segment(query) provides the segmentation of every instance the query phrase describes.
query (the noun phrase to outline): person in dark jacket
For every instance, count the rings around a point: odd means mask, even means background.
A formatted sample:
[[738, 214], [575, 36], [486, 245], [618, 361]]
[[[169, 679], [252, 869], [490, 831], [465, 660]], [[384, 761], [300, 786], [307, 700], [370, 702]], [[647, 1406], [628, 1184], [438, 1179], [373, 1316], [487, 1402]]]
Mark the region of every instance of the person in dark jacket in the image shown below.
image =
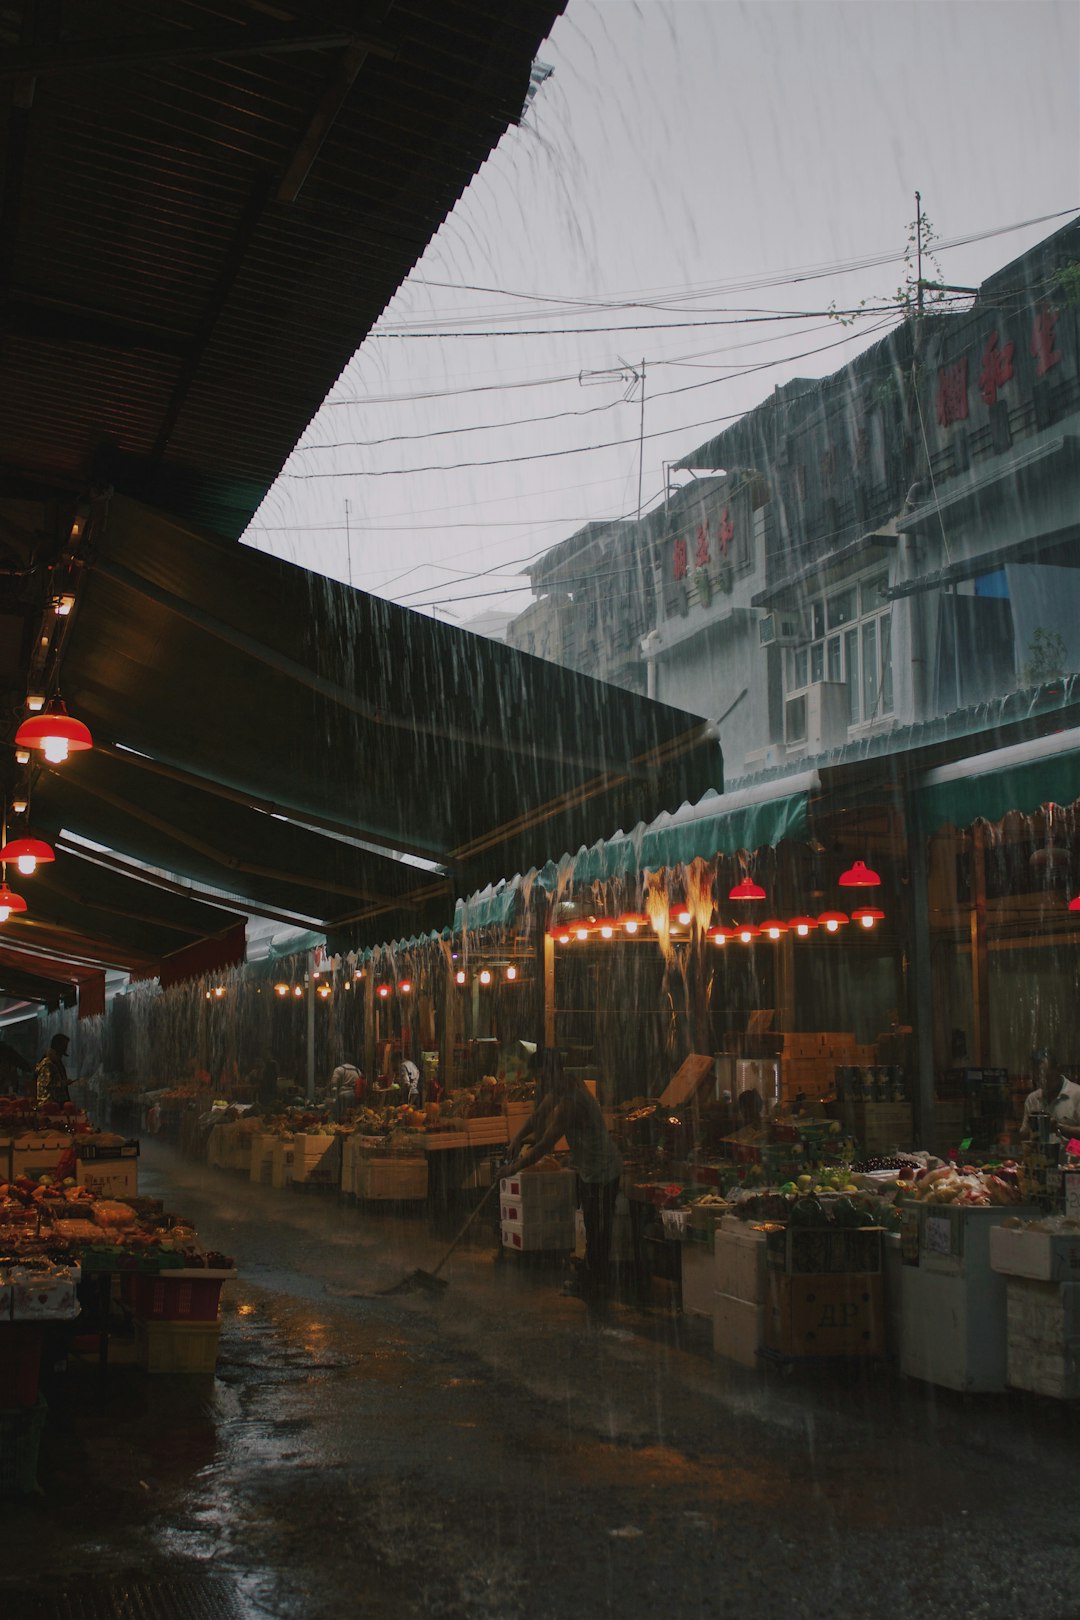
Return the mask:
[[57, 1034], [52, 1037], [49, 1047], [38, 1062], [35, 1072], [37, 1100], [39, 1104], [47, 1103], [57, 1106], [70, 1102], [69, 1082], [64, 1061], [70, 1042], [65, 1034]]

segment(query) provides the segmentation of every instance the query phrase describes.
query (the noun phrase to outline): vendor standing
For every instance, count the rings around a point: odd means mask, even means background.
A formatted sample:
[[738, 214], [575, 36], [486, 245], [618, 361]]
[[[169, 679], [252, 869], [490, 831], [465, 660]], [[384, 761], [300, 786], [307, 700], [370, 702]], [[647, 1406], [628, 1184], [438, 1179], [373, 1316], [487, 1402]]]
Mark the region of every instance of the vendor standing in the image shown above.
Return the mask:
[[1042, 1049], [1032, 1054], [1033, 1070], [1039, 1085], [1026, 1097], [1020, 1133], [1021, 1141], [1032, 1140], [1039, 1133], [1036, 1121], [1039, 1116], [1047, 1116], [1051, 1128], [1062, 1132], [1080, 1134], [1080, 1087], [1064, 1077], [1055, 1054], [1050, 1049]]
[[70, 1103], [69, 1081], [64, 1061], [70, 1042], [66, 1035], [59, 1033], [52, 1037], [49, 1047], [37, 1063], [35, 1074], [37, 1100], [39, 1104], [46, 1103], [58, 1106]]
[[608, 1283], [615, 1206], [622, 1173], [622, 1159], [609, 1135], [598, 1102], [581, 1080], [566, 1075], [559, 1052], [550, 1050], [542, 1054], [538, 1106], [511, 1146], [512, 1161], [502, 1173], [509, 1176], [544, 1158], [562, 1137], [566, 1138], [578, 1179], [585, 1235], [585, 1254], [580, 1291], [586, 1298], [595, 1297]]

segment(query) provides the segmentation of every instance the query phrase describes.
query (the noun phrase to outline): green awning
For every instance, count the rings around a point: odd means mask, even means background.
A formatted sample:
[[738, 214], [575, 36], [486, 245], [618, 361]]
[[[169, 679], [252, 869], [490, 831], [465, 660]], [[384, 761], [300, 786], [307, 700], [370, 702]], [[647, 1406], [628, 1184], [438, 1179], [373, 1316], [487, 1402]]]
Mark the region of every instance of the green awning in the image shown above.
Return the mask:
[[776, 846], [785, 839], [806, 839], [809, 791], [805, 786], [777, 797], [758, 799], [736, 793], [729, 795], [708, 794], [696, 805], [658, 818], [653, 822], [581, 850], [574, 860], [574, 881], [583, 883], [629, 876], [641, 871], [687, 864], [693, 860]]
[[1080, 746], [1062, 747], [1063, 742], [1080, 740], [1073, 732], [962, 761], [930, 771], [918, 793], [918, 809], [924, 831], [929, 834], [946, 825], [964, 829], [978, 819], [996, 823], [1009, 813], [1033, 814], [1046, 804], [1068, 806], [1080, 799]]
[[517, 879], [492, 889], [481, 890], [466, 900], [457, 899], [453, 927], [454, 934], [485, 927], [506, 925], [513, 920], [520, 889]]

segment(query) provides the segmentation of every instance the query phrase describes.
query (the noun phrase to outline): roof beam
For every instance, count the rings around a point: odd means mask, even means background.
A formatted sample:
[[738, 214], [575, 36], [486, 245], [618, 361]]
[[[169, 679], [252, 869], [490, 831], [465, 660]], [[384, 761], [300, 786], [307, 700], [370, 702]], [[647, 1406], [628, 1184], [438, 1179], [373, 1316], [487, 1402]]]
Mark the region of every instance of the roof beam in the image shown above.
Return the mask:
[[22, 47], [0, 53], [0, 79], [53, 76], [95, 69], [153, 67], [205, 60], [229, 60], [251, 55], [281, 55], [360, 46], [366, 51], [389, 60], [397, 59], [397, 47], [374, 37], [358, 37], [352, 29], [313, 30], [308, 26], [273, 27], [248, 26], [222, 29], [209, 33], [190, 31], [156, 34], [143, 34], [60, 43], [46, 47]]
[[392, 837], [357, 823], [343, 823], [302, 810], [281, 802], [261, 799], [187, 770], [160, 761], [143, 754], [101, 741], [95, 736], [95, 748], [97, 752], [136, 768], [197, 789], [224, 800], [275, 818], [286, 818], [307, 830], [320, 831], [346, 839], [370, 844], [394, 853], [408, 854], [432, 861], [446, 861], [446, 852], [396, 836]]
[[369, 52], [369, 46], [353, 40], [345, 49], [335, 63], [319, 102], [278, 186], [277, 201], [283, 204], [294, 203], [326, 138], [347, 98], [355, 79]]

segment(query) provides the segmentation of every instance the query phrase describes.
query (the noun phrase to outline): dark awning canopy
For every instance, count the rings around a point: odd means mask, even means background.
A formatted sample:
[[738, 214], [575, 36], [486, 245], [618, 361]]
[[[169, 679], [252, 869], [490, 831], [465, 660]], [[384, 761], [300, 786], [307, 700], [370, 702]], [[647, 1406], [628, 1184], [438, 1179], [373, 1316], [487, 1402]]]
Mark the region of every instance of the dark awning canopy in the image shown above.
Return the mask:
[[192, 529], [117, 495], [97, 516], [65, 652], [64, 699], [94, 733], [96, 749], [42, 774], [34, 790], [34, 823], [57, 835], [61, 829], [225, 894], [255, 911], [304, 917], [354, 945], [449, 923], [455, 897], [497, 877], [527, 868], [723, 786], [720, 747], [700, 720]]

